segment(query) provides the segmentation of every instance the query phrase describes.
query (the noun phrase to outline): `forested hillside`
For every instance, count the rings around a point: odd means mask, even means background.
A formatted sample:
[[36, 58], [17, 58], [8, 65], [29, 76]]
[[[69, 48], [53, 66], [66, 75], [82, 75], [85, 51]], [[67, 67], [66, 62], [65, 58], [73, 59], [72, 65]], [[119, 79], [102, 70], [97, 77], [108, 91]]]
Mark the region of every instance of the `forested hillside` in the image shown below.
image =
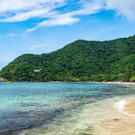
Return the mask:
[[51, 53], [38, 55], [30, 54], [25, 54], [20, 56], [13, 61], [7, 66], [2, 69], [1, 73], [1, 77], [9, 80], [18, 81], [115, 81], [113, 80], [134, 81], [135, 79], [135, 36], [127, 38], [122, 38], [114, 40], [101, 42], [99, 41], [90, 41], [78, 40], [65, 46], [64, 48], [58, 50]]

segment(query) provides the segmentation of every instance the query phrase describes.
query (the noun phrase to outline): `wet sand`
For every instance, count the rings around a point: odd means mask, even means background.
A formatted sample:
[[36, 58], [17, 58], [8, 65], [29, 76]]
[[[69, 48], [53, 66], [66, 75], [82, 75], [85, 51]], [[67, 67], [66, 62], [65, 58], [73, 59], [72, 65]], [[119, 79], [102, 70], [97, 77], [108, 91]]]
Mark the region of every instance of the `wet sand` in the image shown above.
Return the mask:
[[124, 107], [123, 111], [128, 113], [129, 114], [135, 115], [135, 100], [131, 100], [127, 101], [127, 102]]
[[117, 109], [121, 112], [126, 115], [133, 116], [135, 116], [135, 99], [126, 99], [128, 100], [122, 99], [124, 100], [121, 100], [117, 103], [116, 104]]

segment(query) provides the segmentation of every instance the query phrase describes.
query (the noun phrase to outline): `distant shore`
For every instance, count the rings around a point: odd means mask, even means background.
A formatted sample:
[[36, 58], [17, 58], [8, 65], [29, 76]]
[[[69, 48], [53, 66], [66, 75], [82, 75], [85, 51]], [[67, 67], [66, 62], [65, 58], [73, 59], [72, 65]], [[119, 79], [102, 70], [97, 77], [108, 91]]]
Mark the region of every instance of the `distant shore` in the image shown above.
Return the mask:
[[[86, 81], [81, 81], [83, 82], [75, 81], [68, 81], [70, 82], [62, 81], [47, 81], [45, 82], [56, 83], [60, 83], [64, 82], [65, 83], [69, 83], [73, 82], [76, 83], [74, 82], [79, 83], [84, 83], [82, 82], [91, 83], [98, 83], [111, 84], [119, 84], [124, 85], [131, 86], [135, 85], [135, 82], [128, 82], [116, 81], [102, 82]], [[1, 79], [0, 77], [0, 82], [4, 82], [8, 80], [5, 79]], [[31, 81], [34, 82], [40, 82], [38, 81]], [[18, 81], [14, 81], [12, 82], [16, 82]], [[27, 82], [27, 81], [26, 80], [26, 82]]]
[[115, 81], [117, 82], [113, 81], [115, 82], [103, 82], [101, 83], [112, 84], [120, 84], [130, 86], [135, 85], [135, 82], [125, 82], [117, 81], [119, 82]]
[[[117, 84], [129, 86], [135, 86], [135, 82], [126, 82], [118, 81], [114, 81], [110, 82], [112, 81], [106, 82], [98, 82], [88, 81], [84, 81], [86, 83], [98, 83], [111, 84]], [[82, 82], [77, 81], [71, 82], [73, 81], [69, 82], [71, 81], [67, 82], [66, 81], [63, 83], [83, 83], [83, 80]], [[48, 82], [61, 83], [63, 82], [61, 81], [48, 81]]]

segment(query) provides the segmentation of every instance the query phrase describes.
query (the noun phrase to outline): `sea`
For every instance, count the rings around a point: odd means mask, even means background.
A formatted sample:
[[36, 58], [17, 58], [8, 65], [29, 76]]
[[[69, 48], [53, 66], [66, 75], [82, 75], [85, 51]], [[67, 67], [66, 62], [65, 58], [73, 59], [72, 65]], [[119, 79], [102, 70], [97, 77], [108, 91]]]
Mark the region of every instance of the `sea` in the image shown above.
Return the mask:
[[134, 129], [135, 122], [135, 118], [132, 116], [127, 116], [120, 112], [115, 104], [124, 99], [133, 98], [135, 97], [135, 86], [130, 86], [114, 84], [94, 83], [81, 83], [73, 82], [69, 83], [63, 82], [16, 82], [10, 83], [0, 82], [0, 135], [135, 135], [135, 127]]

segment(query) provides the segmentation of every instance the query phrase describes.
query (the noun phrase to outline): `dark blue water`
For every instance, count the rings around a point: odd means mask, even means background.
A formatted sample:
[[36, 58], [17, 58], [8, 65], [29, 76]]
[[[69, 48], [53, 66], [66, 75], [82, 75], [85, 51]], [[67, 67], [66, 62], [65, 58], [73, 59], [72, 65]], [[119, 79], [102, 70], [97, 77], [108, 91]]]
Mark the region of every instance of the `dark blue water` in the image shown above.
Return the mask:
[[59, 115], [63, 116], [63, 113], [73, 110], [75, 108], [101, 100], [118, 96], [133, 95], [135, 94], [135, 92], [133, 88], [120, 85], [116, 85], [97, 83], [42, 83], [18, 82], [8, 83], [8, 84], [4, 82], [0, 82], [0, 133], [7, 133], [11, 134], [11, 131], [14, 131], [23, 129], [37, 126], [39, 125], [51, 123], [55, 117]]

